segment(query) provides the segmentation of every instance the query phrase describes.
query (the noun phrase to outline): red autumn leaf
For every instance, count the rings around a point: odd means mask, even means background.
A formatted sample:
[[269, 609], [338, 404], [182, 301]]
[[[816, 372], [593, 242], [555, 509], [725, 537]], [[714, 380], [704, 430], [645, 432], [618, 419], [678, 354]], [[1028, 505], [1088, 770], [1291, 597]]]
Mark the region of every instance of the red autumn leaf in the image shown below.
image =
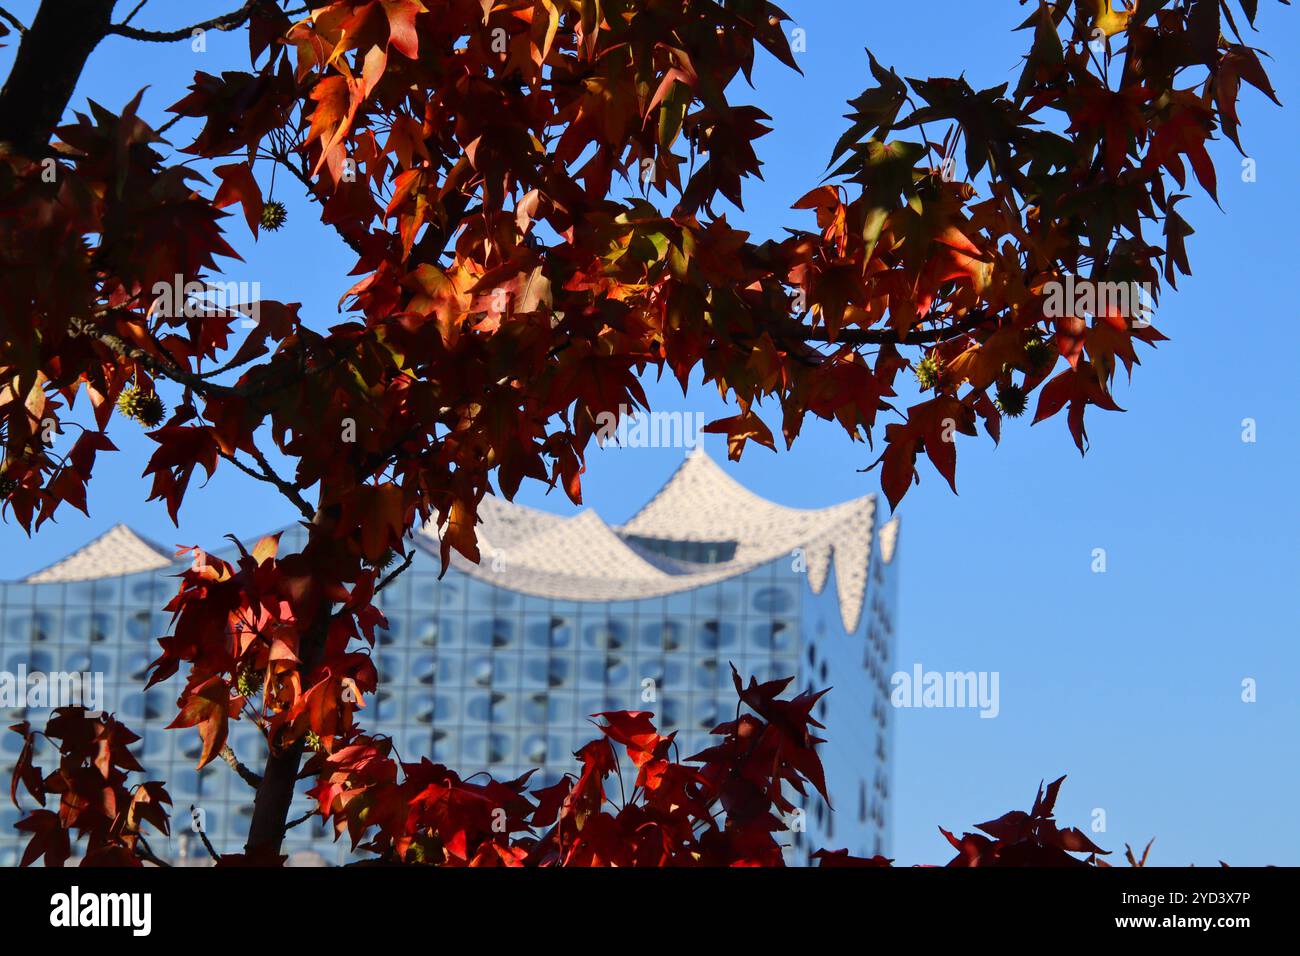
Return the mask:
[[[650, 412], [643, 381], [668, 370], [685, 389], [715, 388], [734, 408], [709, 427], [738, 459], [749, 443], [776, 444], [758, 410], [766, 400], [793, 444], [810, 414], [880, 448], [881, 487], [896, 506], [915, 480], [921, 452], [956, 490], [956, 433], [1011, 438], [1002, 421], [1038, 390], [1036, 422], [1062, 411], [1081, 450], [1086, 406], [1118, 411], [1108, 383], [1164, 336], [1114, 309], [1089, 320], [1049, 313], [1048, 284], [1088, 268], [1090, 282], [1147, 282], [1154, 296], [1190, 270], [1191, 225], [1177, 210], [1188, 167], [1213, 197], [1217, 180], [1207, 145], [1219, 129], [1240, 148], [1242, 84], [1277, 100], [1259, 51], [1241, 44], [1234, 9], [1256, 24], [1258, 3], [1143, 4], [1131, 10], [1043, 5], [1025, 23], [1030, 52], [1018, 85], [976, 89], [965, 77], [909, 79], [867, 57], [871, 85], [853, 100], [825, 182], [800, 184], [789, 230], [751, 237], [723, 214], [761, 185], [757, 145], [771, 118], [736, 99], [763, 52], [797, 70], [781, 11], [766, 2], [621, 4], [547, 0], [326, 0], [299, 14], [255, 3], [223, 26], [248, 32], [249, 69], [196, 74], [169, 112], [196, 121], [194, 141], [167, 150], [135, 97], [117, 113], [83, 96], [77, 78], [110, 45], [67, 45], [56, 31], [23, 31], [12, 78], [31, 97], [0, 128], [0, 269], [5, 277], [0, 323], [0, 514], [31, 531], [70, 508], [90, 511], [92, 478], [111, 418], [158, 444], [144, 470], [173, 520], [219, 465], [278, 495], [305, 521], [296, 554], [264, 541], [231, 565], [194, 548], [198, 565], [182, 573], [150, 684], [188, 671], [176, 727], [198, 727], [209, 763], [241, 706], [256, 707], [279, 769], [265, 786], [296, 779], [303, 747], [320, 817], [381, 859], [437, 865], [778, 865], [785, 813], [824, 789], [811, 692], [786, 701], [773, 683], [738, 688], [751, 710], [717, 727], [711, 747], [684, 766], [645, 714], [612, 714], [572, 780], [527, 797], [523, 781], [483, 782], [428, 763], [400, 764], [355, 722], [378, 677], [362, 647], [387, 623], [375, 596], [403, 570], [408, 535], [435, 527], [443, 560], [479, 561], [479, 509], [489, 493], [512, 498], [530, 478], [580, 501], [588, 448], [631, 409]], [[57, 817], [32, 816], [30, 858], [59, 859], [73, 830], [93, 863], [136, 864], [150, 856], [138, 826], [166, 822], [161, 785], [125, 786], [137, 769], [125, 727], [66, 709], [48, 721], [60, 767], [47, 778], [35, 768], [37, 737], [26, 732], [11, 795], [60, 800]], [[337, 322], [271, 301], [195, 309], [186, 287], [222, 291], [232, 247], [223, 210], [239, 202], [255, 235], [265, 211], [257, 174], [288, 176], [317, 208], [304, 227], [333, 233], [350, 259], [346, 318]], [[1098, 852], [1085, 835], [1050, 821], [1056, 783], [1033, 811], [990, 820], [986, 833], [951, 838], [962, 863], [1063, 866]], [[284, 821], [256, 815], [248, 851], [220, 864], [279, 863]], [[613, 742], [632, 757], [637, 795], [616, 808], [605, 797], [619, 766]], [[902, 412], [889, 403], [910, 368], [926, 398]], [[1084, 48], [1094, 27], [1113, 45], [1103, 56]], [[817, 857], [826, 865], [870, 863], [833, 850]], [[154, 62], [133, 52], [132, 68], [152, 74]], [[318, 270], [283, 282], [329, 282]]]
[[956, 434], [975, 435], [974, 415], [970, 406], [946, 394], [909, 409], [906, 424], [890, 424], [886, 430], [887, 448], [882, 457], [882, 486], [892, 505], [896, 506], [916, 477], [915, 464], [918, 453], [924, 451], [934, 466], [955, 491]]
[[1068, 421], [1070, 430], [1080, 451], [1084, 453], [1087, 436], [1084, 424], [1084, 413], [1089, 404], [1112, 411], [1123, 411], [1098, 380], [1096, 373], [1088, 361], [1080, 361], [1076, 367], [1064, 371], [1047, 383], [1042, 390], [1034, 420], [1035, 424], [1057, 414], [1065, 405], [1069, 404]]
[[218, 677], [212, 677], [183, 695], [178, 715], [167, 728], [198, 727], [204, 745], [196, 769], [201, 769], [217, 756], [226, 742], [229, 718], [238, 710], [232, 699], [229, 686]]
[[253, 176], [251, 168], [247, 162], [217, 167], [214, 171], [222, 180], [213, 202], [214, 207], [220, 209], [237, 202], [241, 204], [250, 230], [256, 237], [261, 222], [264, 206], [261, 190]]
[[71, 854], [69, 834], [63, 827], [58, 814], [48, 810], [41, 809], [32, 812], [14, 825], [19, 831], [32, 834], [19, 865], [24, 867], [29, 866], [38, 859], [44, 858], [44, 865], [52, 867], [61, 867]]

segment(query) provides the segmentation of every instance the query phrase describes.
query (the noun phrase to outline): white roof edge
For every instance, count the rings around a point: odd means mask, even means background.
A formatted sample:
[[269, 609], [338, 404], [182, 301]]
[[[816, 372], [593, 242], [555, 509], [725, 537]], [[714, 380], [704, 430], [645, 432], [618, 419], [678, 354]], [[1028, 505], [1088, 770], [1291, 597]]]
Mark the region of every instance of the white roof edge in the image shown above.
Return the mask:
[[[607, 526], [593, 510], [567, 518], [493, 499], [490, 517], [479, 526], [481, 563], [475, 564], [453, 552], [451, 566], [473, 578], [535, 597], [591, 603], [657, 598], [729, 579], [800, 550], [808, 557], [811, 587], [819, 594], [834, 561], [837, 599], [846, 632], [857, 630], [868, 587], [868, 571], [877, 533], [883, 561], [891, 560], [898, 527], [897, 518], [889, 523], [890, 532], [877, 525], [878, 497], [872, 494], [818, 510], [793, 509], [770, 502], [741, 486], [697, 447], [647, 505], [622, 527]], [[693, 564], [674, 560], [651, 561], [629, 542], [629, 536], [678, 542], [735, 541], [738, 547], [733, 560], [714, 564]], [[423, 548], [438, 554], [438, 529], [428, 525], [417, 538]], [[509, 525], [514, 542], [506, 546], [486, 524], [503, 525]], [[518, 520], [511, 520], [511, 510], [518, 509]]]
[[896, 515], [880, 527], [879, 534], [882, 560], [886, 564], [892, 563], [896, 552], [900, 528], [900, 517]]
[[174, 557], [168, 555], [157, 545], [146, 540], [125, 524], [117, 524], [67, 557], [23, 579], [22, 583], [39, 584], [76, 582], [102, 579], [169, 567], [176, 563]]
[[[861, 619], [872, 551], [878, 545], [883, 563], [893, 562], [900, 526], [898, 515], [879, 525], [877, 496], [872, 494], [818, 510], [794, 509], [768, 501], [739, 484], [697, 446], [650, 501], [625, 526], [611, 527], [589, 508], [569, 518], [492, 497], [480, 512], [479, 536], [483, 562], [476, 565], [453, 552], [451, 565], [471, 577], [532, 596], [592, 603], [660, 597], [733, 578], [799, 550], [808, 558], [812, 590], [821, 592], [833, 561], [838, 602], [845, 629], [853, 633]], [[177, 559], [127, 526], [119, 523], [66, 558], [22, 580], [34, 584], [93, 580], [170, 567]], [[632, 536], [683, 542], [719, 540], [737, 541], [737, 555], [728, 562], [695, 565], [675, 560], [651, 561], [625, 539]], [[414, 535], [417, 544], [436, 556], [439, 551], [437, 528], [427, 525]]]

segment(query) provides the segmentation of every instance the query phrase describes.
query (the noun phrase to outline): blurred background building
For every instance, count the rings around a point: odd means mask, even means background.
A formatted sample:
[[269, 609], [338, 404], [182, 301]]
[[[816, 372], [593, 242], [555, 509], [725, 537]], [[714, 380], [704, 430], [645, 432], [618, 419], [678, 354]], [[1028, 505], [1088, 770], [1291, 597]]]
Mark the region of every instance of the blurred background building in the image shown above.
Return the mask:
[[[436, 536], [420, 534], [416, 561], [376, 601], [391, 622], [374, 649], [381, 687], [361, 718], [367, 729], [391, 734], [404, 760], [426, 755], [464, 775], [484, 769], [505, 780], [540, 767], [531, 783], [545, 787], [577, 767], [572, 753], [598, 734], [588, 715], [614, 710], [653, 710], [661, 732], [677, 731], [683, 759], [707, 748], [710, 729], [734, 717], [737, 702], [729, 666], [761, 681], [794, 676], [788, 693], [833, 686], [814, 711], [829, 741], [820, 748], [834, 812], [815, 794], [804, 801], [803, 832], [788, 833], [787, 862], [802, 865], [816, 848], [845, 848], [860, 856], [889, 852], [891, 738], [888, 676], [894, 643], [898, 521], [880, 522], [874, 495], [815, 512], [779, 506], [749, 493], [697, 448], [651, 501], [622, 527], [611, 527], [590, 511], [566, 518], [488, 498], [481, 507], [481, 565], [457, 557], [440, 582]], [[189, 805], [202, 808], [206, 832], [219, 852], [241, 851], [251, 812], [251, 791], [220, 759], [195, 773], [201, 742], [193, 730], [163, 730], [174, 717], [179, 677], [144, 692], [145, 671], [170, 623], [161, 609], [176, 591], [174, 552], [119, 525], [76, 553], [21, 582], [0, 584], [0, 666], [5, 671], [102, 673], [105, 705], [142, 738], [135, 748], [148, 778], [165, 781], [175, 804], [173, 836], [150, 840], [158, 854], [194, 864], [207, 859], [190, 828]], [[346, 862], [349, 845], [315, 822], [290, 829], [284, 851], [303, 864]], [[243, 763], [259, 771], [266, 748], [255, 726], [232, 721], [229, 743]], [[0, 812], [0, 865], [15, 865], [28, 838], [12, 828], [20, 813], [8, 802]], [[0, 773], [8, 781], [22, 738], [6, 731], [0, 741]], [[49, 711], [19, 707], [0, 710], [5, 726], [25, 719], [40, 726]], [[282, 537], [281, 554], [300, 549], [304, 532], [295, 525]]]

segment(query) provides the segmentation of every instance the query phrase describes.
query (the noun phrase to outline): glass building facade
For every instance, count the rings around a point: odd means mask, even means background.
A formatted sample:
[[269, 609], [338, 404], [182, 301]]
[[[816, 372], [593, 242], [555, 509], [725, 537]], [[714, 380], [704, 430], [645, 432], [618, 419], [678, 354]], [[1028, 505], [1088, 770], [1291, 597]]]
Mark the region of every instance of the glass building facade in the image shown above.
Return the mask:
[[[425, 755], [466, 775], [483, 769], [504, 780], [539, 767], [531, 782], [542, 787], [577, 769], [572, 753], [598, 734], [588, 715], [614, 710], [653, 710], [661, 732], [677, 731], [683, 758], [707, 748], [710, 729], [734, 716], [737, 702], [729, 664], [747, 679], [795, 678], [788, 692], [835, 686], [817, 707], [832, 812], [813, 794], [788, 839], [787, 861], [800, 865], [821, 846], [868, 855], [889, 852], [891, 743], [888, 677], [894, 645], [897, 523], [877, 524], [872, 497], [818, 512], [782, 508], [748, 494], [701, 452], [695, 452], [652, 502], [623, 528], [610, 528], [589, 512], [566, 519], [491, 500], [484, 507], [479, 566], [458, 560], [440, 581], [436, 536], [426, 536], [413, 564], [376, 601], [391, 623], [374, 648], [380, 688], [359, 719], [368, 730], [389, 734], [406, 761]], [[201, 744], [195, 730], [164, 730], [174, 717], [180, 677], [144, 692], [145, 671], [170, 623], [161, 609], [175, 592], [178, 566], [160, 549], [120, 525], [76, 555], [24, 581], [0, 584], [0, 668], [6, 671], [102, 673], [104, 706], [142, 737], [135, 750], [148, 779], [164, 780], [175, 804], [172, 837], [150, 839], [156, 853], [176, 860], [200, 853], [188, 822], [190, 804], [201, 808], [205, 831], [219, 852], [240, 852], [250, 819], [252, 791], [221, 760], [195, 772]], [[349, 861], [348, 843], [314, 822], [290, 829], [284, 850], [299, 860]], [[229, 743], [242, 762], [257, 770], [265, 758], [265, 743], [248, 721], [232, 721]], [[27, 838], [13, 829], [19, 813], [8, 803], [0, 813], [0, 865], [15, 865]], [[17, 733], [0, 738], [0, 770], [7, 781], [22, 743]], [[17, 707], [0, 711], [4, 723], [42, 724], [49, 710]], [[290, 528], [282, 539], [282, 554], [300, 548], [302, 529]]]

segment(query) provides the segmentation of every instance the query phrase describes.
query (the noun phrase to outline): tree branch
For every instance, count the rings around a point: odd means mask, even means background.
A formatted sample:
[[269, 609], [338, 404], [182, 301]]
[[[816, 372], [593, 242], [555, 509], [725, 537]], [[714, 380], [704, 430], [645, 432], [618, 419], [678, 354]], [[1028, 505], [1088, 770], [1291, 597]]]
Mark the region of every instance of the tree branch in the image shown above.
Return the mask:
[[[226, 32], [236, 30], [247, 21], [259, 4], [269, 2], [269, 0], [249, 0], [237, 10], [187, 27], [169, 31], [157, 31], [140, 29], [129, 26], [130, 21], [149, 0], [142, 0], [121, 23], [112, 25], [109, 32], [116, 35], [147, 42], [173, 42], [190, 38], [194, 32], [210, 29]], [[310, 5], [306, 5], [284, 12], [290, 17], [311, 11]]]
[[447, 221], [443, 224], [431, 223], [424, 235], [412, 248], [410, 259], [413, 264], [426, 262], [436, 265], [446, 250], [446, 245], [465, 219], [472, 198], [465, 193], [457, 192], [443, 202]]
[[0, 19], [4, 19], [12, 25], [20, 35], [26, 33], [27, 29], [18, 18], [0, 5]]
[[[273, 157], [279, 165], [286, 170], [305, 187], [310, 198], [319, 204], [323, 204], [324, 200], [317, 190], [317, 184], [304, 169], [300, 169], [291, 162], [286, 155]], [[335, 231], [346, 244], [358, 255], [363, 255], [363, 247], [360, 239], [345, 232], [338, 221], [332, 224]]]
[[194, 804], [190, 804], [190, 809], [194, 823], [194, 827], [210, 857], [216, 862], [220, 862], [220, 855], [216, 852], [198, 820], [194, 815], [196, 808]]
[[146, 42], [172, 42], [188, 39], [197, 31], [212, 29], [220, 31], [231, 31], [239, 28], [247, 21], [253, 10], [262, 0], [248, 0], [238, 10], [180, 29], [169, 31], [152, 31], [129, 26], [128, 22], [135, 11], [124, 22], [110, 26], [108, 33]]
[[221, 457], [252, 478], [273, 485], [309, 520], [313, 518], [314, 512], [302, 496], [296, 486], [292, 485], [273, 471], [262, 453], [254, 447], [252, 454], [261, 469], [260, 473], [230, 454], [219, 452]]
[[31, 157], [42, 156], [68, 105], [88, 57], [108, 31], [115, 0], [47, 0], [40, 5], [30, 28], [21, 31], [22, 38], [11, 70], [0, 92], [0, 142], [8, 142], [19, 152]]
[[161, 859], [154, 853], [145, 836], [142, 832], [137, 832], [137, 843], [135, 847], [135, 851], [138, 856], [146, 862], [150, 862], [161, 868], [171, 868], [172, 865]]
[[122, 357], [145, 366], [154, 376], [166, 378], [188, 386], [201, 393], [212, 391], [228, 394], [235, 394], [235, 390], [227, 386], [216, 385], [207, 381], [198, 374], [189, 372], [162, 360], [95, 323], [77, 316], [69, 318], [69, 324], [75, 333], [97, 339]]
[[374, 593], [377, 594], [382, 591], [395, 581], [395, 579], [410, 567], [416, 554], [416, 549], [412, 548], [410, 552], [406, 554], [404, 562], [385, 577], [376, 587]]
[[318, 811], [313, 810], [293, 820], [286, 823], [284, 827], [285, 832], [299, 825], [308, 821], [312, 818], [318, 815]]
[[126, 17], [123, 21], [123, 25], [128, 24], [132, 21], [138, 12], [147, 4], [148, 0], [139, 0], [139, 1]]
[[242, 385], [234, 386], [219, 385], [208, 380], [207, 374], [194, 373], [176, 366], [155, 356], [91, 321], [75, 316], [69, 319], [69, 324], [76, 333], [97, 339], [125, 359], [141, 364], [156, 377], [169, 379], [186, 386], [204, 397], [212, 394], [238, 397], [246, 399], [260, 397], [288, 387], [307, 374], [312, 374], [331, 368], [346, 358], [350, 350], [345, 348], [338, 350], [329, 360], [313, 368], [306, 368], [304, 359], [301, 375], [286, 376], [278, 382], [271, 366], [263, 366], [265, 370]]
[[834, 344], [861, 345], [922, 345], [945, 341], [958, 335], [973, 331], [990, 320], [990, 316], [982, 313], [974, 313], [960, 322], [949, 326], [925, 330], [916, 330], [900, 338], [895, 330], [886, 329], [841, 328], [832, 343], [828, 331], [823, 327], [815, 328], [794, 320], [779, 330], [783, 337], [800, 339], [804, 341]]
[[[256, 791], [246, 845], [246, 853], [265, 852], [278, 855], [285, 833], [285, 826], [295, 794], [299, 768], [305, 747], [305, 737], [300, 737], [284, 748], [278, 750], [272, 740], [263, 774], [263, 783]], [[300, 673], [309, 674], [318, 666], [323, 656], [332, 618], [332, 601], [327, 597], [322, 597], [316, 613], [300, 643]], [[313, 517], [311, 532], [328, 535], [332, 528], [328, 509], [321, 507]], [[331, 490], [323, 480], [320, 495], [321, 502], [329, 500]]]
[[237, 774], [246, 783], [255, 790], [261, 785], [263, 779], [239, 761], [232, 748], [227, 743], [220, 752], [220, 756]]

